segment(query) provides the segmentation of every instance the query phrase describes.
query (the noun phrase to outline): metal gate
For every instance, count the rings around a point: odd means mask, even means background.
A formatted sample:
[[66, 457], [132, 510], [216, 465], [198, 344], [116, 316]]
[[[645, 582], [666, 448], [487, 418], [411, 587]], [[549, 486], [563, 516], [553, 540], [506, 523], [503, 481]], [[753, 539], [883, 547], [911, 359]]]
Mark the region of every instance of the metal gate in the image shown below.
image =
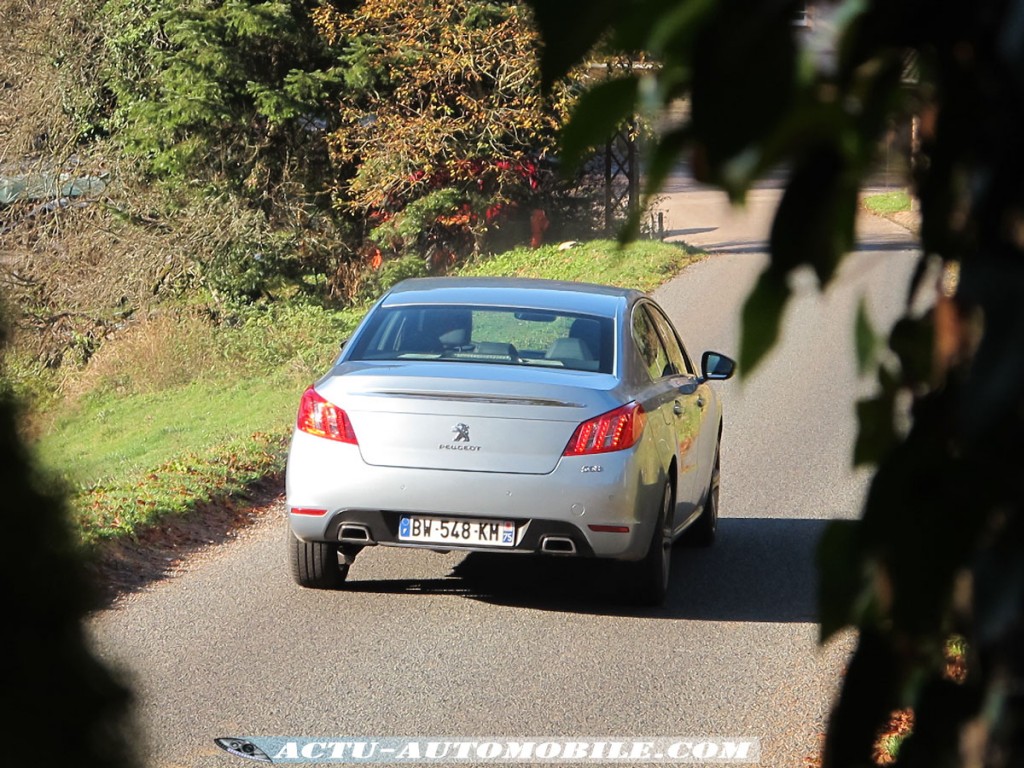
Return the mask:
[[606, 144], [604, 155], [604, 224], [606, 233], [610, 235], [624, 221], [639, 208], [639, 156], [635, 122], [631, 120], [619, 130]]
[[[640, 165], [638, 141], [638, 124], [634, 118], [624, 123], [608, 141], [604, 149], [603, 166], [603, 201], [604, 227], [607, 235], [613, 235], [622, 223], [638, 209], [640, 201]], [[623, 57], [600, 64], [601, 74], [609, 80], [632, 71], [637, 64], [631, 59]]]

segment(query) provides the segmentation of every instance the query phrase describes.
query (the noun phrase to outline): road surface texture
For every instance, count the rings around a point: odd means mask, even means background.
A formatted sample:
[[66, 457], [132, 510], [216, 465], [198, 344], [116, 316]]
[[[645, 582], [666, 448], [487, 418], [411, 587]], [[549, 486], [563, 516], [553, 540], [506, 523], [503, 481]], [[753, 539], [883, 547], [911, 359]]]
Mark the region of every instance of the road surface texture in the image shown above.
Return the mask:
[[[849, 636], [820, 648], [816, 623], [814, 547], [828, 519], [857, 517], [869, 476], [849, 468], [855, 432], [854, 400], [871, 386], [857, 375], [852, 343], [856, 306], [864, 295], [876, 325], [883, 328], [899, 314], [916, 251], [905, 229], [869, 215], [859, 225], [859, 247], [823, 294], [811, 275], [797, 275], [780, 346], [752, 377], [719, 384], [725, 403], [720, 539], [709, 551], [678, 547], [673, 556], [671, 594], [661, 610], [634, 610], [608, 600], [605, 573], [585, 562], [448, 555], [392, 549], [366, 549], [351, 570], [349, 589], [337, 593], [302, 590], [292, 583], [284, 560], [284, 523], [279, 506], [238, 540], [215, 549], [173, 576], [95, 616], [90, 628], [101, 654], [127, 672], [137, 692], [141, 749], [148, 766], [189, 768], [247, 764], [214, 746], [220, 736], [392, 737], [750, 737], [760, 739], [762, 766], [802, 768], [815, 754], [850, 645]], [[770, 216], [780, 192], [770, 185], [753, 190], [743, 211], [730, 210], [721, 193], [702, 189], [679, 179], [660, 202], [670, 239], [686, 241], [712, 253], [656, 292], [682, 332], [694, 358], [706, 347], [737, 354], [739, 308], [763, 265]]]

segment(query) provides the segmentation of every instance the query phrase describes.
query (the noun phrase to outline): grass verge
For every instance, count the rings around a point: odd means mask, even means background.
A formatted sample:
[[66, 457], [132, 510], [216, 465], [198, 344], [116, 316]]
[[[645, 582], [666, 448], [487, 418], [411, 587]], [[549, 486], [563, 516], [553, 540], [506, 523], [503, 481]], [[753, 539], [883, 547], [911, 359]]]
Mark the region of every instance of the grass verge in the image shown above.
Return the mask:
[[883, 216], [888, 216], [898, 213], [910, 211], [912, 206], [911, 196], [904, 190], [893, 191], [866, 196], [863, 200], [863, 206], [873, 213]]
[[[104, 544], [150, 536], [156, 526], [244, 498], [251, 488], [272, 483], [279, 485], [295, 408], [303, 388], [328, 368], [340, 341], [353, 330], [367, 306], [336, 312], [301, 303], [284, 303], [270, 308], [242, 308], [227, 322], [211, 323], [187, 312], [160, 315], [105, 346], [70, 389], [75, 394], [48, 417], [38, 448], [43, 464], [70, 489], [74, 525], [87, 548], [101, 548]], [[612, 241], [597, 241], [564, 248], [519, 249], [466, 265], [458, 274], [477, 276], [518, 276], [605, 283], [651, 291], [700, 256], [679, 245], [643, 241], [621, 249]]]

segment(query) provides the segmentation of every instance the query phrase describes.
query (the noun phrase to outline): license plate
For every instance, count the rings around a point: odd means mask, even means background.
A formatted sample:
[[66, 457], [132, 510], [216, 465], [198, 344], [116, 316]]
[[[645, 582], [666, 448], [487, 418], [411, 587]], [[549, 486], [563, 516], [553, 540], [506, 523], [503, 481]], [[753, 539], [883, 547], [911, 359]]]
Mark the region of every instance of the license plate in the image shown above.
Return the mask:
[[443, 544], [454, 546], [480, 546], [511, 547], [515, 546], [515, 525], [513, 521], [496, 520], [456, 519], [416, 516], [404, 516], [400, 518], [398, 541], [420, 543]]

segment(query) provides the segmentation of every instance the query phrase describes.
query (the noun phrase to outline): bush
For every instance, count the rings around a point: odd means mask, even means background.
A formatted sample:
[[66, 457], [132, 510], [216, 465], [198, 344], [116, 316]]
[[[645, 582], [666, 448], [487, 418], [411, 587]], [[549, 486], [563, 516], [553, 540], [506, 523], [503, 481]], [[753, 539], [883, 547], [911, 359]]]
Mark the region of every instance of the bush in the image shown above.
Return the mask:
[[383, 261], [379, 268], [365, 270], [362, 274], [356, 296], [356, 303], [360, 304], [373, 301], [395, 284], [405, 279], [428, 276], [428, 271], [424, 259], [414, 253], [397, 259]]
[[[290, 271], [291, 254], [295, 252], [295, 238], [292, 232], [270, 231], [258, 221], [259, 214], [242, 216], [241, 226], [199, 264], [200, 273], [204, 284], [214, 295], [231, 299], [253, 301], [267, 294], [272, 286]], [[246, 226], [251, 221], [252, 227]]]

